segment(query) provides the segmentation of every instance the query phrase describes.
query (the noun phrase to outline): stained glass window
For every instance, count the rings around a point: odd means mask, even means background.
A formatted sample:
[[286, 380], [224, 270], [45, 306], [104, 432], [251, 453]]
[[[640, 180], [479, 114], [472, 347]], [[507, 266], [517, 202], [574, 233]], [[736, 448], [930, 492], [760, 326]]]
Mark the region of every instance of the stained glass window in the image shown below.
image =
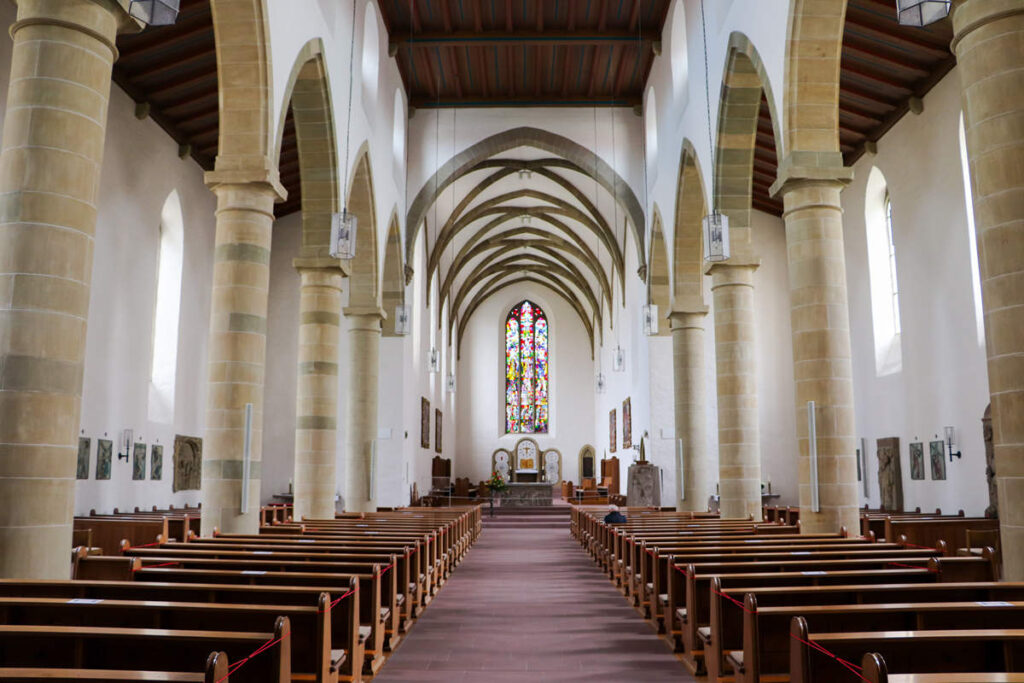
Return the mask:
[[527, 300], [514, 307], [507, 318], [505, 332], [506, 410], [506, 432], [511, 433], [547, 433], [549, 428], [549, 390], [548, 323], [541, 308]]

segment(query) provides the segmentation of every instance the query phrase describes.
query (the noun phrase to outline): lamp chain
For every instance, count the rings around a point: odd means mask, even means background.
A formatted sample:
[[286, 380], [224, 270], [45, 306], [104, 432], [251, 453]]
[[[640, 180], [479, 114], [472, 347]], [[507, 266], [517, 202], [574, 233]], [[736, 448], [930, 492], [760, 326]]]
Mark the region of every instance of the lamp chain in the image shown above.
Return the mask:
[[350, 55], [346, 130], [345, 153], [343, 164], [345, 170], [344, 175], [344, 185], [342, 189], [343, 197], [343, 211], [347, 214], [347, 200], [349, 189], [349, 163], [352, 110], [354, 71], [354, 56], [356, 17], [356, 0], [352, 1], [352, 14], [350, 44]]
[[712, 213], [715, 213], [717, 209], [717, 195], [716, 191], [717, 171], [715, 164], [715, 146], [713, 140], [710, 99], [710, 82], [708, 61], [708, 52], [706, 26], [704, 4], [704, 0], [700, 0], [704, 61], [706, 101], [706, 106], [708, 129], [709, 147], [711, 166], [711, 193]]

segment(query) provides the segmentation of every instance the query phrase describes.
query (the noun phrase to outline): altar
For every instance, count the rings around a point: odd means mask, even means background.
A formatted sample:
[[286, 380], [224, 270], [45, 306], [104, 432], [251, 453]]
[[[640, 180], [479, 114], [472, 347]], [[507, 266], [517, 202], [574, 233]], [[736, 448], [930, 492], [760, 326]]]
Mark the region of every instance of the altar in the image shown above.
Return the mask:
[[551, 483], [542, 482], [538, 483], [509, 483], [506, 488], [501, 494], [501, 507], [551, 506], [553, 499], [553, 488]]

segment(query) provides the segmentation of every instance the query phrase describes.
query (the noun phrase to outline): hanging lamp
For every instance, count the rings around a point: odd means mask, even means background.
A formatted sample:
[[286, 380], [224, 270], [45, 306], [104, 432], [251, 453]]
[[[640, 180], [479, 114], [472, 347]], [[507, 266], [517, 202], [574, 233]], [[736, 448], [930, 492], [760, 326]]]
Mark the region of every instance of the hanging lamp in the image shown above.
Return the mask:
[[897, 0], [897, 14], [899, 24], [908, 26], [921, 27], [940, 21], [949, 15], [951, 0]]
[[129, 15], [145, 23], [149, 26], [167, 26], [175, 23], [179, 12], [180, 0], [130, 0], [129, 7]]
[[707, 262], [718, 263], [730, 260], [729, 218], [718, 210], [717, 185], [717, 168], [715, 162], [715, 147], [713, 139], [710, 100], [710, 86], [704, 2], [701, 0], [701, 22], [703, 42], [706, 100], [707, 125], [711, 166], [711, 199], [712, 211], [702, 219], [702, 223], [704, 242], [704, 257]]
[[358, 226], [358, 221], [355, 215], [348, 211], [347, 204], [347, 195], [349, 187], [349, 162], [354, 72], [354, 57], [356, 10], [356, 0], [353, 0], [350, 42], [350, 52], [348, 98], [345, 147], [343, 162], [345, 170], [342, 191], [345, 197], [345, 202], [341, 212], [332, 214], [331, 224], [330, 247], [330, 257], [344, 260], [354, 259], [356, 246], [356, 233]]

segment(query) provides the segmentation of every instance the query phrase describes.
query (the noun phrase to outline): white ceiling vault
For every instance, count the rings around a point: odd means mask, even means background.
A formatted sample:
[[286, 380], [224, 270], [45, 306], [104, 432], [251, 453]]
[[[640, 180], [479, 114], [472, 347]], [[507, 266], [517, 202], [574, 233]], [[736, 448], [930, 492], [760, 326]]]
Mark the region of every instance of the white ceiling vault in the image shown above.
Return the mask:
[[[629, 235], [633, 236], [640, 277], [645, 278], [644, 229], [641, 206], [631, 188], [594, 150], [544, 130], [540, 145], [528, 135], [515, 136], [516, 128], [499, 136], [512, 139], [503, 145], [490, 138], [452, 157], [450, 148], [434, 139], [431, 148], [450, 155], [420, 191], [410, 209], [408, 224], [426, 231], [426, 264], [428, 282], [437, 276], [440, 301], [428, 300], [428, 305], [448, 310], [448, 330], [460, 343], [469, 320], [485, 299], [506, 289], [532, 283], [567, 301], [590, 337], [592, 353], [613, 301], [625, 305], [626, 257]], [[453, 127], [455, 117], [450, 116], [438, 125]]]

